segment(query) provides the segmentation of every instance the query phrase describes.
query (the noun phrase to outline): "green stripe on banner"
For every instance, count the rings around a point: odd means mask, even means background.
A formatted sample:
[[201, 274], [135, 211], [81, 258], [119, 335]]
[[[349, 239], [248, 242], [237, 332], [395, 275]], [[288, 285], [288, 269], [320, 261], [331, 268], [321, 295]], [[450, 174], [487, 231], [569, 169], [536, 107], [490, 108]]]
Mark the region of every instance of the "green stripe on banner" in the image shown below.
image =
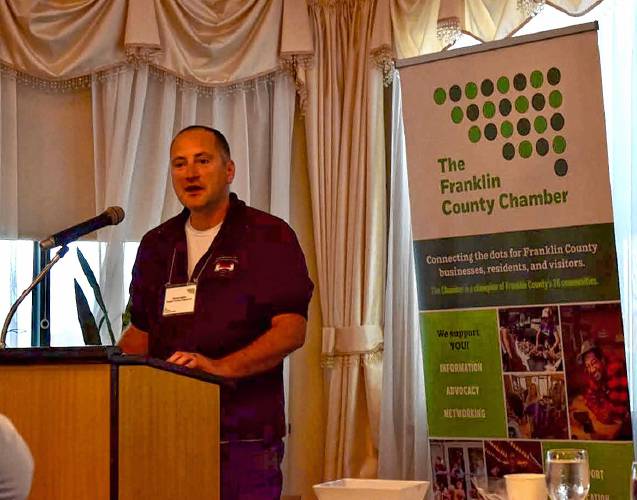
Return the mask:
[[497, 334], [498, 322], [496, 309], [469, 311], [445, 311], [421, 313], [421, 328], [427, 399], [426, 398], [430, 436], [476, 437], [506, 437], [507, 433], [500, 356], [499, 338]]
[[418, 283], [419, 307], [420, 311], [511, 305], [610, 301], [619, 300], [619, 292], [613, 223], [579, 226], [416, 241], [414, 245]]

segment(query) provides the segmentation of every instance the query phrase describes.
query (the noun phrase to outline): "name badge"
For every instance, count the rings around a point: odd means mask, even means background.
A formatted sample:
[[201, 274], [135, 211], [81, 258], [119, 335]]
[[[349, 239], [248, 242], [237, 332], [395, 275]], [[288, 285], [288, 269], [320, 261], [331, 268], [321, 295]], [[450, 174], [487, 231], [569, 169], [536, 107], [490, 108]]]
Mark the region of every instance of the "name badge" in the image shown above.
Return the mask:
[[194, 282], [182, 285], [166, 285], [164, 306], [163, 309], [163, 316], [168, 316], [184, 314], [192, 314], [195, 309], [195, 301], [197, 285]]

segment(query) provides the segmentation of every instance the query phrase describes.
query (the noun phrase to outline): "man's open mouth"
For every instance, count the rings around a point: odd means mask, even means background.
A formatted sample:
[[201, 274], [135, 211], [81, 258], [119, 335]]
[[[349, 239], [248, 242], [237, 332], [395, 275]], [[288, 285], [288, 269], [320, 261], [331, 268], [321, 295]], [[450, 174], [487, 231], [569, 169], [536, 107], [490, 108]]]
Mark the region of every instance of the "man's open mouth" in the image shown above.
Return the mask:
[[193, 193], [198, 192], [203, 190], [203, 187], [199, 186], [187, 186], [185, 189], [185, 191], [189, 193]]

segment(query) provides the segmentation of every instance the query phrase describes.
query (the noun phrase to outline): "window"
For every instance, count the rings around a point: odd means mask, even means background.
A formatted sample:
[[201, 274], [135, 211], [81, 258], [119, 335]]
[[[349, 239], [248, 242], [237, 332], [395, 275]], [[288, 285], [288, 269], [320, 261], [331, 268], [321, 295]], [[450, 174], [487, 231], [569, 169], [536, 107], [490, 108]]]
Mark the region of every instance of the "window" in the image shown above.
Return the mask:
[[[96, 242], [77, 242], [69, 245], [69, 252], [50, 270], [50, 295], [49, 300], [36, 294], [29, 295], [19, 307], [10, 327], [7, 342], [8, 347], [27, 347], [32, 345], [32, 310], [41, 311], [35, 321], [48, 320], [50, 324], [50, 346], [79, 346], [84, 345], [77, 314], [74, 285], [74, 278], [78, 281], [95, 315], [95, 300], [93, 292], [80, 266], [76, 251], [78, 247], [89, 264], [98, 282], [100, 277], [100, 263], [104, 260], [106, 244]], [[3, 323], [11, 305], [31, 282], [34, 275], [34, 242], [23, 240], [13, 241], [0, 239], [0, 282], [7, 284], [0, 289], [0, 311]], [[127, 291], [130, 283], [132, 269], [138, 246], [137, 242], [125, 243], [122, 270], [124, 278], [124, 286]], [[111, 319], [124, 311], [108, 311]], [[32, 309], [33, 296], [39, 306]], [[51, 252], [51, 258], [55, 254], [56, 250]], [[120, 332], [114, 332], [117, 338]]]
[[[0, 289], [0, 310], [2, 325], [11, 306], [16, 300], [20, 294], [30, 283], [33, 277], [33, 242], [26, 240], [0, 240], [0, 283], [4, 284]], [[9, 327], [7, 338], [7, 345], [11, 347], [26, 347], [31, 345], [31, 300], [28, 296], [18, 309]]]

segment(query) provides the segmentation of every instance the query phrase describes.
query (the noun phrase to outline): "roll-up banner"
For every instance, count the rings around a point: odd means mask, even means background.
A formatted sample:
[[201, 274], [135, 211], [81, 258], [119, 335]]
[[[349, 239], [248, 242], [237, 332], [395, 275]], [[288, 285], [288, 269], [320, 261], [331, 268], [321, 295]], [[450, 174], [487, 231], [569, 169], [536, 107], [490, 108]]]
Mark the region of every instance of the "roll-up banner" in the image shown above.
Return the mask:
[[504, 474], [516, 472], [542, 472], [546, 450], [554, 448], [581, 448], [589, 451], [591, 498], [627, 498], [633, 449], [608, 165], [596, 23], [592, 23], [399, 62], [407, 154], [434, 491], [437, 498], [478, 498], [478, 489], [501, 490]]

